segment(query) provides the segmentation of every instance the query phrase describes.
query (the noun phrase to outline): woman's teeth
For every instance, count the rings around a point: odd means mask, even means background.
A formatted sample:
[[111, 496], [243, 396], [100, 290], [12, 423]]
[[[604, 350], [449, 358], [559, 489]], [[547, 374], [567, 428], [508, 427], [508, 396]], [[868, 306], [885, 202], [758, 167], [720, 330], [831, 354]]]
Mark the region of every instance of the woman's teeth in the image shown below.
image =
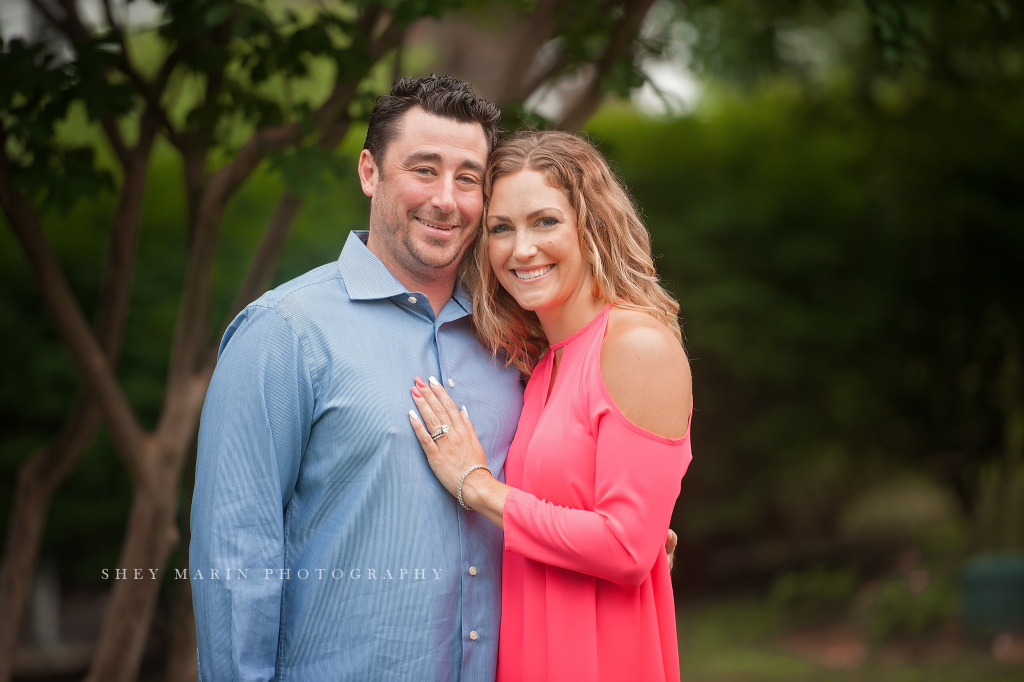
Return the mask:
[[524, 272], [517, 270], [512, 270], [517, 278], [523, 280], [531, 280], [546, 274], [552, 270], [555, 264], [552, 264], [541, 268]]

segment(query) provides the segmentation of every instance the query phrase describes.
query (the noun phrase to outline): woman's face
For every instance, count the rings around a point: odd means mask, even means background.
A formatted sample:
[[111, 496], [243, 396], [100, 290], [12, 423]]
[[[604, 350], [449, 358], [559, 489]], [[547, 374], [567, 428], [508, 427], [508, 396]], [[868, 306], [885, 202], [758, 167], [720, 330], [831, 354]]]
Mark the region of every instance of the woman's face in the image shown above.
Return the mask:
[[486, 222], [488, 259], [500, 283], [523, 308], [541, 313], [561, 308], [565, 303], [579, 294], [590, 295], [593, 279], [589, 265], [584, 259], [577, 234], [577, 216], [565, 191], [551, 186], [541, 172], [523, 170], [500, 178], [493, 184]]

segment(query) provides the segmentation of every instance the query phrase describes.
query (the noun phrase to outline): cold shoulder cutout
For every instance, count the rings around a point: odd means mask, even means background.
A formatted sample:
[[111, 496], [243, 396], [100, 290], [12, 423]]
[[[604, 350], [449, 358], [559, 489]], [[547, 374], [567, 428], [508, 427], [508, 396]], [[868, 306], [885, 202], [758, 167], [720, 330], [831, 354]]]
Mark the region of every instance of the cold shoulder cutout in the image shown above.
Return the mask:
[[626, 309], [612, 308], [609, 312], [608, 324], [601, 350], [601, 376], [609, 397], [630, 422], [644, 430], [670, 438], [682, 438], [685, 434], [692, 402], [690, 370], [688, 360], [681, 344], [665, 325], [648, 312]]

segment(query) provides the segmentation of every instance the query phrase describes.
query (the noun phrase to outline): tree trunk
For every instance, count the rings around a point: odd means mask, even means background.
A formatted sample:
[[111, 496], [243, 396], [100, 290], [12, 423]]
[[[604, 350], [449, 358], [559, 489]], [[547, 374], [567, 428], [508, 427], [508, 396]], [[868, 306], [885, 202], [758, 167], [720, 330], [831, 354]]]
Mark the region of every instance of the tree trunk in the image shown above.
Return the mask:
[[[170, 634], [165, 677], [167, 682], [196, 682], [198, 677], [197, 640], [190, 580], [187, 576], [184, 580], [175, 580], [175, 596], [171, 615]], [[190, 522], [191, 500], [194, 489], [196, 456], [197, 456], [197, 437], [192, 440], [191, 454], [186, 469], [183, 473], [182, 503], [179, 518], [181, 541], [178, 565], [188, 577], [190, 538]]]
[[[83, 391], [68, 414], [61, 432], [50, 447], [33, 455], [20, 469], [8, 534], [6, 552], [0, 572], [0, 682], [9, 680], [19, 631], [49, 508], [56, 489], [71, 471], [95, 434], [101, 418], [99, 406], [87, 391]], [[125, 178], [113, 224], [112, 235], [96, 318], [96, 335], [112, 366], [116, 365], [122, 341], [127, 312], [139, 221], [146, 180], [146, 168], [155, 132], [144, 123], [138, 148], [130, 151], [122, 150]]]
[[[132, 682], [137, 678], [156, 605], [166, 562], [178, 539], [178, 531], [174, 522], [177, 505], [177, 479], [180, 472], [180, 457], [179, 468], [148, 466], [150, 475], [143, 481], [137, 481], [125, 541], [117, 567], [125, 571], [115, 583], [103, 623], [100, 638], [86, 682]], [[159, 444], [153, 438], [142, 459], [154, 463], [160, 460], [155, 451]]]
[[91, 440], [99, 424], [100, 413], [96, 404], [87, 397], [80, 395], [67, 421], [63, 431], [54, 444], [34, 454], [20, 469], [7, 537], [6, 553], [0, 575], [0, 682], [9, 680], [26, 601], [31, 585], [48, 511], [55, 489], [72, 469], [80, 454]]
[[[166, 682], [196, 682], [198, 675], [197, 641], [190, 580], [187, 578], [176, 581], [175, 593], [175, 604], [172, 612], [170, 640], [166, 668]], [[187, 551], [179, 568], [188, 569], [188, 556]]]

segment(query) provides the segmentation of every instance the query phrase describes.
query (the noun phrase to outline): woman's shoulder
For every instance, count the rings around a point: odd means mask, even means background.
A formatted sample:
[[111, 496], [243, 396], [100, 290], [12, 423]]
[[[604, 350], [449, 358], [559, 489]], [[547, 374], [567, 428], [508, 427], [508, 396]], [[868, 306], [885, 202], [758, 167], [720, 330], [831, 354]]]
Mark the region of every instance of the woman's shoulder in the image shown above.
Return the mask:
[[642, 311], [615, 307], [609, 313], [607, 329], [601, 352], [601, 374], [610, 396], [618, 408], [629, 421], [647, 431], [669, 438], [679, 438], [685, 436], [692, 399], [690, 367], [684, 349], [671, 331], [652, 315]]

